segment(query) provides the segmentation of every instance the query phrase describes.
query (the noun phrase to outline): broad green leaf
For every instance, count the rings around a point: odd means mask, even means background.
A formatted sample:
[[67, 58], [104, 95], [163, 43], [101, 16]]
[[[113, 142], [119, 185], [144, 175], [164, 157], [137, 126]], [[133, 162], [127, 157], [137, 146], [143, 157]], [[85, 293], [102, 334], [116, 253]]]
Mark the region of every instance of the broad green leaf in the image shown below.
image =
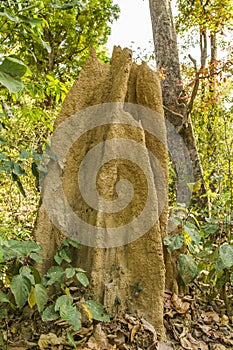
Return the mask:
[[219, 227], [217, 224], [213, 224], [209, 223], [209, 224], [202, 225], [201, 227], [204, 232], [206, 238], [207, 237], [210, 235], [214, 234], [218, 231]]
[[85, 287], [87, 287], [89, 285], [89, 281], [86, 275], [87, 274], [81, 273], [83, 272], [78, 272], [77, 274], [76, 272], [76, 277], [79, 282]]
[[31, 25], [32, 27], [40, 25], [43, 23], [43, 19], [35, 18], [29, 18], [25, 16], [20, 15], [19, 17], [22, 21]]
[[21, 275], [27, 277], [30, 281], [33, 286], [35, 283], [34, 277], [31, 270], [29, 266], [22, 266], [19, 271]]
[[18, 23], [19, 19], [16, 17], [14, 17], [10, 15], [6, 12], [0, 12], [0, 16], [5, 17], [6, 17], [11, 21], [15, 23]]
[[178, 271], [184, 283], [187, 284], [191, 283], [198, 275], [199, 274], [199, 270], [198, 267], [196, 263], [191, 256], [183, 254], [180, 254], [178, 258]]
[[6, 303], [4, 302], [9, 303], [10, 303], [10, 301], [8, 295], [2, 292], [0, 292], [0, 303]]
[[30, 266], [30, 268], [34, 277], [35, 283], [36, 284], [41, 283], [41, 277], [39, 272], [34, 266]]
[[36, 302], [38, 309], [39, 312], [41, 313], [48, 300], [48, 295], [45, 287], [41, 284], [36, 284], [35, 287], [34, 294]]
[[42, 259], [37, 253], [33, 252], [31, 253], [30, 254], [30, 258], [36, 262], [38, 263], [42, 263], [43, 260]]
[[184, 237], [181, 235], [167, 235], [164, 239], [164, 243], [167, 247], [168, 252], [170, 253], [174, 250], [179, 249], [183, 246], [184, 242]]
[[184, 230], [187, 235], [188, 235], [191, 240], [191, 242], [192, 242], [198, 245], [199, 244], [201, 240], [201, 236], [195, 225], [194, 225], [190, 223], [186, 223], [184, 226]]
[[31, 290], [31, 284], [30, 280], [26, 277], [21, 275], [18, 275], [14, 276], [10, 284], [10, 288], [15, 298], [16, 303], [19, 308], [22, 308], [26, 303]]
[[110, 322], [110, 318], [108, 314], [104, 309], [103, 305], [93, 300], [88, 300], [83, 303], [84, 307], [88, 309], [90, 314], [91, 314], [93, 319], [98, 321], [109, 322]]
[[75, 274], [75, 268], [71, 267], [72, 268], [66, 268], [65, 272], [66, 276], [68, 279], [73, 277]]
[[73, 301], [72, 297], [71, 297], [67, 295], [63, 295], [59, 297], [58, 297], [55, 304], [55, 311], [59, 311], [59, 309], [60, 309], [62, 305], [72, 305]]
[[13, 169], [13, 173], [17, 175], [26, 175], [26, 173], [24, 169], [22, 167], [20, 163], [14, 163]]
[[70, 245], [74, 247], [75, 248], [81, 249], [79, 248], [81, 248], [81, 244], [79, 243], [75, 240], [69, 238], [64, 240], [63, 239], [62, 243], [64, 246], [68, 246]]
[[49, 279], [47, 282], [47, 285], [51, 285], [56, 282], [61, 282], [62, 279], [64, 275], [64, 271], [62, 267], [58, 266], [52, 266], [48, 271], [46, 275]]
[[31, 155], [29, 154], [31, 153], [26, 150], [23, 150], [19, 155], [18, 157], [22, 159], [25, 159], [30, 158]]
[[54, 305], [51, 305], [45, 309], [42, 314], [42, 319], [45, 323], [47, 321], [51, 321], [55, 320], [59, 318], [59, 313], [57, 312], [55, 312]]
[[71, 253], [69, 247], [66, 247], [62, 246], [56, 254], [55, 253], [54, 259], [57, 263], [58, 264], [60, 265], [61, 264], [63, 260], [69, 263], [71, 262], [71, 255], [70, 257]]
[[63, 304], [60, 308], [60, 315], [63, 320], [68, 321], [69, 324], [73, 326], [74, 331], [76, 331], [81, 328], [81, 313], [77, 310], [75, 306], [67, 304]]
[[11, 56], [6, 56], [8, 57], [5, 57], [1, 65], [0, 66], [0, 71], [11, 75], [13, 77], [18, 76], [16, 77], [21, 77], [25, 74], [27, 70], [27, 66], [20, 60], [16, 58]]
[[229, 267], [233, 266], [233, 246], [229, 244], [226, 243], [226, 244], [221, 245], [219, 251], [219, 256], [224, 266], [224, 268], [231, 268]]
[[[6, 143], [5, 137], [4, 139], [1, 135], [0, 138], [0, 144], [5, 145], [3, 144], [7, 144]], [[0, 157], [1, 160], [6, 158], [6, 155], [2, 153], [1, 154], [1, 159]]]
[[4, 86], [11, 92], [16, 93], [24, 88], [24, 86], [20, 78], [18, 77], [12, 77], [11, 75], [1, 71], [0, 69], [0, 83]]

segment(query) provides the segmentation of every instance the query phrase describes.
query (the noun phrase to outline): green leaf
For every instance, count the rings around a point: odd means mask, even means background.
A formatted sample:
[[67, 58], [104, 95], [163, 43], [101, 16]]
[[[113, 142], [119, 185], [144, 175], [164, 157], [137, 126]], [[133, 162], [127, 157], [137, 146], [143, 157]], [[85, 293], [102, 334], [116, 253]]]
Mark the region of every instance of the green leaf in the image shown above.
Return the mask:
[[51, 285], [56, 282], [61, 282], [64, 275], [64, 271], [62, 267], [58, 266], [52, 266], [48, 271], [46, 275], [49, 279], [47, 282], [47, 285]]
[[194, 225], [191, 223], [186, 223], [184, 226], [184, 230], [186, 234], [190, 237], [191, 241], [192, 242], [196, 244], [197, 245], [199, 244], [201, 240], [201, 236], [195, 225]]
[[36, 302], [38, 309], [39, 312], [41, 313], [48, 300], [48, 297], [46, 289], [42, 284], [36, 284], [35, 287], [34, 294]]
[[10, 56], [6, 56], [8, 57], [5, 57], [1, 65], [0, 66], [0, 71], [11, 75], [13, 77], [18, 76], [16, 77], [21, 77], [25, 74], [27, 70], [27, 66], [20, 60], [15, 57]]
[[42, 259], [37, 253], [33, 252], [31, 253], [30, 254], [30, 258], [36, 262], [38, 263], [42, 263], [43, 260]]
[[5, 17], [6, 17], [11, 21], [15, 23], [19, 23], [17, 22], [19, 21], [17, 17], [14, 17], [10, 15], [6, 12], [0, 12], [0, 16]]
[[0, 303], [10, 303], [10, 301], [8, 295], [2, 292], [0, 292]]
[[62, 246], [55, 255], [54, 258], [54, 259], [57, 263], [58, 264], [60, 265], [61, 264], [63, 260], [69, 263], [72, 261], [70, 255], [71, 253], [69, 247], [66, 247]]
[[75, 273], [75, 268], [71, 267], [72, 268], [66, 268], [65, 272], [66, 276], [68, 279], [73, 277]]
[[64, 304], [60, 306], [60, 315], [63, 320], [68, 321], [69, 324], [73, 326], [74, 331], [76, 331], [81, 328], [81, 313], [77, 310], [75, 306], [66, 304]]
[[55, 320], [59, 318], [59, 313], [57, 312], [55, 312], [54, 305], [51, 305], [45, 309], [42, 314], [42, 319], [44, 322], [47, 321], [51, 321]]
[[89, 281], [86, 275], [86, 274], [79, 272], [80, 273], [76, 273], [76, 277], [79, 282], [85, 287], [87, 287], [89, 285]]
[[73, 301], [72, 297], [71, 297], [67, 295], [63, 295], [59, 297], [58, 297], [55, 304], [55, 311], [59, 311], [63, 304], [64, 305], [72, 305]]
[[35, 18], [29, 18], [25, 16], [20, 15], [19, 18], [25, 23], [29, 24], [33, 27], [40, 25], [43, 23], [43, 19]]
[[179, 249], [183, 246], [184, 242], [184, 238], [183, 235], [166, 235], [168, 236], [164, 237], [164, 243], [167, 247], [168, 252], [170, 253], [174, 250]]
[[14, 163], [13, 169], [13, 173], [17, 175], [25, 175], [26, 173], [24, 169], [22, 167], [20, 163]]
[[31, 153], [26, 150], [23, 150], [19, 155], [18, 157], [21, 159], [28, 159], [31, 155], [29, 154]]
[[[7, 144], [6, 143], [5, 137], [4, 139], [1, 135], [0, 138], [0, 144], [5, 145], [3, 144]], [[6, 155], [2, 153], [1, 154], [1, 158], [0, 159], [2, 160], [6, 158]]]
[[16, 93], [24, 88], [24, 86], [20, 78], [18, 77], [12, 77], [11, 75], [1, 71], [0, 69], [0, 83], [4, 86], [11, 92]]
[[64, 246], [68, 246], [70, 245], [75, 248], [79, 249], [81, 248], [81, 244], [79, 243], [75, 240], [69, 238], [64, 240], [63, 239], [62, 243]]
[[92, 316], [92, 318], [98, 321], [106, 322], [110, 322], [110, 318], [108, 314], [104, 309], [103, 305], [97, 302], [97, 301], [92, 300], [88, 300], [84, 302], [85, 309], [86, 308], [87, 308], [89, 312]]
[[207, 237], [210, 235], [214, 234], [218, 231], [219, 227], [218, 225], [214, 224], [204, 224], [206, 225], [202, 225], [201, 227], [204, 232], [206, 238]]
[[51, 4], [52, 7], [56, 9], [62, 10], [66, 10], [71, 9], [77, 6], [82, 6], [81, 3], [76, 1], [77, 2], [74, 2], [66, 4], [60, 6], [56, 4]]
[[183, 254], [180, 254], [178, 258], [178, 271], [184, 283], [187, 284], [191, 283], [198, 275], [199, 274], [199, 270], [198, 267], [196, 263], [191, 256]]
[[[76, 344], [73, 337], [72, 333], [70, 332], [71, 331], [67, 332], [67, 338], [70, 344], [76, 349]], [[81, 328], [81, 325], [80, 326]]]
[[14, 276], [10, 284], [10, 288], [15, 298], [16, 303], [19, 308], [21, 308], [26, 304], [28, 297], [30, 293], [31, 288], [31, 284], [30, 280], [26, 277], [22, 275], [16, 275], [18, 276]]
[[229, 268], [233, 266], [233, 246], [232, 246], [227, 243], [226, 243], [222, 245], [221, 244], [219, 251], [219, 256], [223, 264], [224, 268]]
[[34, 277], [31, 270], [29, 266], [22, 266], [19, 271], [20, 275], [27, 277], [30, 281], [30, 282], [33, 286], [35, 283]]

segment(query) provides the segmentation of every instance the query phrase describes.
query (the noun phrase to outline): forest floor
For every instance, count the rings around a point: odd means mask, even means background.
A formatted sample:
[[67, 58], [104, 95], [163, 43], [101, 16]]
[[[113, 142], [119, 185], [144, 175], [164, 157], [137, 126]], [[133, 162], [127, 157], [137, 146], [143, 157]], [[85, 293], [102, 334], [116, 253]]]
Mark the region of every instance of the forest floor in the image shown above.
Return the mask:
[[233, 330], [232, 321], [227, 316], [223, 301], [219, 299], [209, 302], [199, 297], [197, 291], [193, 295], [179, 296], [167, 292], [165, 293], [164, 314], [164, 321], [167, 334], [167, 341], [165, 342], [160, 340], [152, 325], [145, 320], [134, 315], [126, 315], [116, 318], [109, 323], [85, 321], [82, 328], [77, 331], [72, 333], [75, 344], [71, 345], [67, 338], [67, 333], [70, 329], [67, 323], [61, 320], [49, 322], [42, 322], [40, 314], [35, 309], [31, 309], [27, 306], [20, 312], [9, 313], [7, 318], [2, 325], [2, 333], [6, 345], [5, 349], [10, 350], [46, 349], [61, 350], [69, 349], [86, 350], [90, 349], [95, 350], [112, 350], [116, 349], [123, 350], [170, 350], [174, 349], [179, 350], [183, 349], [190, 350], [222, 350], [233, 349]]

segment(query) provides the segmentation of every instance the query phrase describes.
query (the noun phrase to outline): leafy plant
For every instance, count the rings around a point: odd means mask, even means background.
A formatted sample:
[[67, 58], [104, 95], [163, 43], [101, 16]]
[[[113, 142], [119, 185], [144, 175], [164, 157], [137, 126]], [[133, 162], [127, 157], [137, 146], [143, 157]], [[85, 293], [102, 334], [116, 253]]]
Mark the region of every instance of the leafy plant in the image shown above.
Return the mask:
[[[0, 318], [6, 318], [8, 313], [8, 305], [12, 310], [21, 309], [27, 304], [32, 308], [36, 307], [44, 322], [52, 321], [60, 318], [68, 323], [73, 331], [77, 331], [82, 326], [82, 316], [83, 312], [90, 321], [95, 320], [105, 322], [109, 322], [110, 318], [101, 304], [94, 300], [84, 300], [82, 296], [78, 301], [73, 298], [70, 289], [70, 285], [80, 285], [79, 289], [88, 287], [89, 281], [83, 269], [71, 266], [71, 248], [81, 249], [80, 244], [71, 239], [64, 239], [54, 258], [59, 266], [52, 266], [42, 279], [38, 270], [34, 265], [35, 261], [38, 264], [42, 262], [39, 255], [42, 251], [41, 247], [36, 243], [32, 241], [26, 241], [6, 240], [0, 237], [0, 284], [3, 290], [0, 294], [0, 303], [1, 307]], [[74, 343], [71, 330], [69, 330], [67, 337], [70, 342]], [[4, 345], [2, 336], [0, 336], [0, 342]], [[55, 291], [51, 295], [51, 289]]]
[[[227, 289], [233, 286], [233, 255], [232, 234], [230, 234], [225, 222], [215, 219], [210, 219], [206, 218], [205, 221], [199, 221], [193, 213], [183, 208], [182, 213], [186, 213], [182, 218], [179, 214], [171, 219], [179, 226], [179, 232], [173, 235], [169, 235], [164, 238], [164, 243], [169, 253], [185, 247], [185, 254], [181, 253], [178, 257], [177, 262], [178, 271], [184, 284], [188, 285], [196, 280], [201, 286], [201, 287], [210, 298], [215, 298], [220, 292], [228, 308]], [[229, 223], [229, 229], [231, 229], [231, 223]], [[177, 208], [178, 213], [181, 208]]]

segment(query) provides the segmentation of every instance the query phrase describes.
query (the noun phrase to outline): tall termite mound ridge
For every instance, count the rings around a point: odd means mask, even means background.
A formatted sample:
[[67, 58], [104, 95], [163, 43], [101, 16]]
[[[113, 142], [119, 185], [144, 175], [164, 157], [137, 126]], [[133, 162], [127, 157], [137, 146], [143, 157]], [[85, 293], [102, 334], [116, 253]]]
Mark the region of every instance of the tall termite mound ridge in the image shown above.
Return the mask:
[[[119, 113], [128, 113], [126, 104], [134, 104], [143, 106], [155, 112], [158, 117], [152, 122], [154, 128], [158, 129], [159, 139], [153, 136], [143, 128], [144, 120], [144, 115], [130, 115], [131, 119], [139, 122], [137, 126], [127, 125], [120, 123], [109, 123], [95, 127], [84, 134], [72, 146], [67, 156], [61, 177], [65, 195], [74, 212], [90, 225], [105, 228], [120, 227], [125, 225], [141, 213], [149, 191], [154, 208], [159, 214], [157, 219], [149, 230], [140, 237], [124, 245], [111, 247], [101, 248], [85, 245], [79, 250], [74, 252], [74, 264], [86, 270], [90, 280], [91, 291], [112, 315], [128, 312], [137, 313], [152, 323], [157, 331], [163, 334], [163, 303], [165, 283], [165, 270], [162, 240], [166, 233], [167, 217], [167, 159], [166, 136], [159, 79], [156, 73], [149, 68], [145, 62], [140, 65], [132, 63], [131, 50], [115, 47], [110, 64], [100, 64], [93, 50], [80, 74], [67, 96], [55, 123], [55, 131], [65, 121], [76, 113], [91, 106], [112, 103], [115, 109], [113, 115], [116, 122]], [[117, 199], [116, 190], [117, 182], [122, 179], [126, 179], [132, 183], [134, 194], [131, 202], [126, 208], [122, 209], [120, 214], [114, 213], [104, 213], [100, 210], [90, 207], [83, 198], [77, 182], [77, 170], [83, 158], [96, 145], [103, 144], [101, 151], [100, 158], [104, 155], [107, 145], [106, 141], [118, 138], [132, 141], [132, 145], [138, 144], [149, 150], [143, 159], [150, 172], [145, 176], [141, 167], [122, 157], [111, 160], [102, 166], [96, 177], [96, 184], [100, 195], [110, 202]], [[63, 233], [50, 220], [42, 200], [42, 204], [39, 209], [34, 232], [34, 237], [44, 250], [43, 263], [43, 274], [53, 264], [53, 256], [63, 237]], [[156, 178], [151, 162], [151, 152], [155, 155], [164, 178], [163, 188], [156, 187]], [[132, 146], [130, 152], [137, 158], [138, 148]], [[163, 192], [163, 203], [161, 203], [158, 191]], [[61, 214], [58, 219], [61, 223], [64, 218]], [[93, 158], [93, 170], [97, 160]], [[147, 216], [146, 221], [150, 222], [151, 217]], [[153, 184], [148, 187], [146, 180]], [[92, 172], [91, 164], [88, 172]], [[129, 237], [135, 233], [130, 231]], [[53, 190], [56, 191], [56, 183]]]

